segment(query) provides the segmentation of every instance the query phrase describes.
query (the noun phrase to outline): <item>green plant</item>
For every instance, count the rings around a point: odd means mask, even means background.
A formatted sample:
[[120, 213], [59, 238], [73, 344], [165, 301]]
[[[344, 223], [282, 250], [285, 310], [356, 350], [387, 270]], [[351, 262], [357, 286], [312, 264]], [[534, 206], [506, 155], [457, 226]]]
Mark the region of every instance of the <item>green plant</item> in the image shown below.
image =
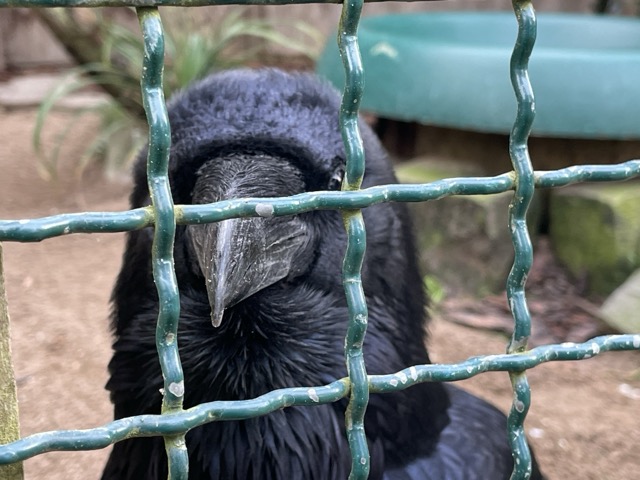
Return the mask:
[[[107, 172], [118, 171], [130, 164], [146, 140], [146, 123], [139, 88], [143, 57], [143, 42], [139, 34], [96, 11], [94, 20], [95, 32], [86, 33], [92, 29], [75, 25], [79, 21], [70, 14], [62, 17], [63, 21], [49, 18], [54, 24], [52, 30], [68, 31], [67, 25], [70, 21], [77, 32], [85, 32], [76, 36], [87, 43], [96, 42], [100, 49], [99, 57], [72, 69], [59, 85], [50, 92], [40, 105], [33, 136], [34, 147], [39, 154], [41, 170], [50, 177], [56, 175], [61, 146], [85, 115], [97, 115], [100, 125], [78, 162], [79, 173], [93, 160], [99, 159]], [[319, 33], [303, 22], [290, 22], [285, 24], [305, 40], [294, 43], [272, 23], [261, 19], [245, 18], [245, 9], [235, 7], [212, 29], [211, 20], [184, 9], [172, 9], [165, 26], [165, 62], [164, 85], [166, 97], [214, 71], [254, 62], [270, 46], [280, 46], [311, 58], [317, 55], [321, 40]], [[83, 90], [97, 87], [108, 93], [108, 98], [103, 102], [77, 110], [64, 128], [57, 136], [53, 148], [45, 151], [42, 141], [43, 129], [52, 109], [71, 94]], [[70, 44], [66, 50], [75, 53], [80, 49]], [[80, 59], [88, 57], [81, 54], [73, 56]]]
[[432, 275], [425, 275], [423, 279], [424, 285], [425, 290], [429, 299], [429, 309], [432, 314], [437, 309], [441, 302], [445, 299], [446, 295], [446, 291], [445, 287], [438, 278]]

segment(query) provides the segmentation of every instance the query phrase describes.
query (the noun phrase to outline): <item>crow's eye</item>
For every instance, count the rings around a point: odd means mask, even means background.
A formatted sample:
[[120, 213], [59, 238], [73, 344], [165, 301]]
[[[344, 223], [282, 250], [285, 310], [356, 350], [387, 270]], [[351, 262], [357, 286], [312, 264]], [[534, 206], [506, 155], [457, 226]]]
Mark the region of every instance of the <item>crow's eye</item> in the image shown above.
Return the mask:
[[330, 179], [328, 186], [328, 190], [340, 190], [341, 186], [344, 176], [344, 167], [340, 167], [335, 170]]

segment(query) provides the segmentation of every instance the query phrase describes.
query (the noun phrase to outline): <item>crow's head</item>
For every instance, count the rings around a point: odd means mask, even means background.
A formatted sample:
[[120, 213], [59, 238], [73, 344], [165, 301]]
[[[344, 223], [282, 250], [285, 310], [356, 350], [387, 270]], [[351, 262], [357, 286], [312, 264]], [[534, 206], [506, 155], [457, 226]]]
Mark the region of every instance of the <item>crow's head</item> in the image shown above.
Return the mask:
[[[345, 169], [346, 157], [339, 125], [340, 96], [333, 88], [310, 74], [290, 74], [275, 70], [236, 70], [214, 75], [174, 97], [169, 104], [172, 138], [169, 172], [175, 204], [200, 204], [245, 197], [279, 197], [308, 192], [339, 189]], [[177, 252], [177, 269], [184, 267], [206, 287], [214, 325], [220, 324], [224, 311], [265, 288], [279, 282], [290, 283], [302, 277], [322, 288], [334, 288], [342, 292], [340, 271], [346, 240], [340, 212], [322, 211], [283, 217], [271, 217], [267, 206], [255, 218], [233, 219], [213, 224], [179, 228], [176, 243], [183, 246]], [[421, 284], [415, 265], [410, 229], [404, 206], [386, 204], [366, 209], [368, 252], [364, 267], [365, 281], [373, 291], [379, 290], [378, 301], [403, 303], [412, 307], [411, 317], [423, 318]], [[366, 168], [363, 187], [396, 182], [389, 160], [375, 135], [363, 121], [359, 123], [365, 150]], [[138, 207], [150, 204], [144, 161], [139, 161], [136, 171], [132, 205]], [[402, 276], [387, 279], [402, 269], [406, 270]]]
[[[312, 268], [318, 247], [319, 232], [310, 215], [274, 217], [271, 205], [263, 204], [256, 208], [259, 217], [231, 219], [206, 225], [193, 225], [188, 227], [186, 232], [192, 256], [195, 260], [194, 273], [203, 277], [207, 289], [213, 326], [219, 326], [225, 310], [278, 281], [292, 282]], [[248, 197], [282, 197], [298, 194], [315, 188], [334, 189], [339, 187], [344, 169], [343, 164], [339, 159], [328, 169], [305, 171], [305, 167], [295, 165], [295, 161], [271, 155], [267, 152], [229, 153], [223, 157], [209, 160], [198, 169], [191, 200], [195, 204], [213, 203], [221, 200]]]

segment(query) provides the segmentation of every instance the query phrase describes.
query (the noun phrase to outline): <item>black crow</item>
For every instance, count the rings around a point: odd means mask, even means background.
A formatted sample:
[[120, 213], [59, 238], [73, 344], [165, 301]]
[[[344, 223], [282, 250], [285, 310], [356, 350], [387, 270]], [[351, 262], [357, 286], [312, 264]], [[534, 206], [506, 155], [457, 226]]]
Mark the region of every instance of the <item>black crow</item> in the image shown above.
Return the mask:
[[[282, 387], [323, 385], [347, 375], [343, 351], [348, 314], [340, 273], [347, 239], [339, 211], [316, 211], [288, 217], [237, 219], [209, 225], [177, 227], [174, 255], [181, 300], [179, 342], [185, 377], [185, 408], [215, 400], [249, 399]], [[275, 70], [236, 70], [214, 75], [176, 96], [168, 106], [173, 138], [169, 166], [172, 190], [176, 204], [202, 204], [230, 198], [287, 196], [303, 192], [339, 189], [345, 168], [345, 154], [338, 123], [339, 94], [310, 74], [290, 74]], [[427, 382], [401, 392], [371, 396], [365, 422], [371, 456], [371, 479], [496, 480], [509, 478], [513, 462], [508, 445], [505, 416], [486, 403], [452, 386]], [[289, 408], [247, 421], [213, 422], [187, 433], [191, 479], [320, 480], [347, 479], [350, 468], [350, 456], [344, 428], [345, 401], [329, 405]], [[431, 363], [425, 348], [425, 299], [405, 204], [382, 204], [366, 209], [367, 251], [362, 273], [369, 311], [369, 324], [364, 349], [369, 374], [391, 373], [415, 364]], [[162, 378], [155, 347], [155, 327], [159, 304], [151, 272], [151, 228], [129, 233], [122, 267], [113, 294], [114, 354], [109, 366], [111, 376], [108, 385], [117, 418], [160, 413]], [[165, 479], [168, 473], [162, 437], [125, 440], [115, 445], [102, 478], [112, 480]], [[363, 187], [396, 182], [388, 157], [369, 127], [360, 122], [367, 163]], [[135, 208], [150, 204], [143, 153], [136, 167], [131, 206]]]

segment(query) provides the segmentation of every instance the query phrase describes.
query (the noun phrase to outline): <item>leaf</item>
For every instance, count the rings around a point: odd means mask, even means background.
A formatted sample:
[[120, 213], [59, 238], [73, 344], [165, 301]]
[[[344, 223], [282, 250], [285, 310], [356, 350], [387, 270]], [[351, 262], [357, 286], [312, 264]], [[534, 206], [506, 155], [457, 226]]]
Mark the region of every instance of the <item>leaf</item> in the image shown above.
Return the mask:
[[[101, 160], [106, 168], [124, 168], [132, 161], [146, 136], [146, 130], [142, 129], [143, 110], [140, 92], [140, 76], [143, 62], [144, 44], [139, 34], [111, 20], [96, 10], [88, 28], [84, 28], [76, 16], [65, 16], [69, 29], [94, 33], [100, 38], [100, 53], [91, 58], [100, 58], [99, 62], [82, 65], [73, 69], [54, 90], [48, 94], [40, 105], [33, 134], [33, 144], [41, 159], [41, 166], [48, 175], [54, 176], [62, 144], [83, 116], [90, 113], [99, 115], [102, 127], [89, 142], [79, 161], [78, 169], [80, 173], [95, 159]], [[280, 26], [300, 35], [296, 42], [277, 29], [274, 23], [258, 19], [246, 18], [246, 8], [239, 7], [227, 10], [227, 14], [212, 28], [210, 20], [187, 8], [172, 9], [166, 20], [164, 89], [167, 97], [212, 72], [253, 61], [270, 45], [277, 45], [312, 57], [316, 56], [322, 42], [320, 34], [310, 25], [303, 22], [280, 23]], [[78, 91], [90, 87], [100, 87], [112, 98], [105, 104], [78, 112], [58, 135], [55, 147], [43, 153], [42, 136], [49, 113], [61, 100]], [[260, 40], [249, 48], [243, 41], [251, 38]]]
[[83, 67], [78, 67], [71, 72], [44, 98], [39, 107], [36, 119], [36, 123], [32, 138], [34, 149], [40, 153], [42, 128], [48, 114], [58, 101], [72, 93], [87, 87], [93, 84], [93, 82], [80, 76]]

